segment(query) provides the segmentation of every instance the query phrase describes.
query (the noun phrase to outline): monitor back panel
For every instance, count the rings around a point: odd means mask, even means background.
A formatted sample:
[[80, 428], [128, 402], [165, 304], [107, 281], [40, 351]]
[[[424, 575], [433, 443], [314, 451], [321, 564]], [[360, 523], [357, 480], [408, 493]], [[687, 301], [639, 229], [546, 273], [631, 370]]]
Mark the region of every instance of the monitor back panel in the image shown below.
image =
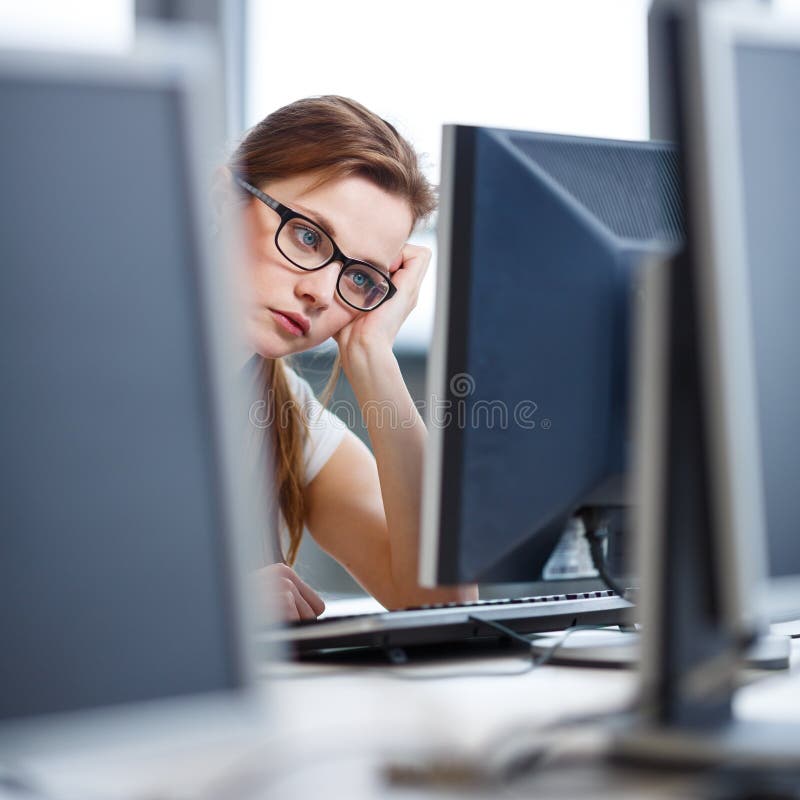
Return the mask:
[[114, 81], [0, 74], [3, 191], [0, 197], [0, 371], [3, 387], [0, 415], [0, 640], [0, 719], [227, 689], [238, 685], [240, 668], [225, 611], [230, 592], [221, 536], [217, 465], [198, 278], [198, 233], [188, 190], [184, 110], [179, 92], [160, 85], [124, 86]]
[[[515, 551], [526, 554], [529, 581], [535, 579], [561, 533], [565, 519], [605, 483], [619, 485], [627, 467], [629, 324], [634, 272], [643, 256], [677, 247], [683, 234], [674, 148], [664, 143], [610, 141], [463, 126], [455, 128], [454, 183], [450, 224], [449, 317], [444, 409], [447, 416], [433, 422], [443, 427], [438, 581], [504, 579], [491, 568]], [[618, 505], [623, 497], [598, 498]]]

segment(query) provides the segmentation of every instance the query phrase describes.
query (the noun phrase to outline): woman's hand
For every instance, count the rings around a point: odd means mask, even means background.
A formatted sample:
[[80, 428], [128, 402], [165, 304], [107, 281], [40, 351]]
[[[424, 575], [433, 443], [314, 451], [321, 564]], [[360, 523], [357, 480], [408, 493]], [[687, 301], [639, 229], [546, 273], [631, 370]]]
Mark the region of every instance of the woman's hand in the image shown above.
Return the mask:
[[396, 336], [402, 324], [417, 303], [420, 287], [429, 265], [432, 253], [428, 248], [411, 244], [406, 244], [396, 262], [390, 266], [390, 275], [397, 289], [396, 294], [374, 311], [361, 313], [339, 331], [334, 337], [339, 347], [345, 369], [347, 370], [348, 356], [356, 350], [376, 347], [391, 350]]
[[267, 609], [272, 615], [276, 614], [285, 621], [292, 621], [316, 619], [325, 609], [325, 602], [309, 585], [302, 581], [292, 568], [284, 564], [275, 564], [257, 570], [258, 592]]

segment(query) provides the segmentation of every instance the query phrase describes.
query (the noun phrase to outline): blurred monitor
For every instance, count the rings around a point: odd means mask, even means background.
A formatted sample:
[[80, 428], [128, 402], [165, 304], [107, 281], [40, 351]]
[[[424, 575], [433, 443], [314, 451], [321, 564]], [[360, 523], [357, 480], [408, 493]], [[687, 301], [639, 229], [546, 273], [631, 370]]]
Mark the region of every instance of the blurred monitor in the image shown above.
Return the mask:
[[754, 716], [732, 701], [743, 654], [754, 641], [781, 642], [777, 636], [760, 638], [770, 620], [800, 617], [800, 512], [795, 477], [800, 464], [800, 332], [792, 302], [800, 289], [799, 264], [800, 159], [797, 149], [800, 121], [796, 100], [800, 77], [800, 25], [765, 4], [709, 0], [659, 0], [650, 10], [651, 96], [656, 118], [679, 144], [687, 229], [686, 248], [673, 260], [653, 270], [646, 295], [652, 300], [641, 371], [637, 473], [639, 480], [642, 659], [639, 723], [618, 742], [617, 755], [655, 764], [733, 766], [752, 777], [747, 790], [756, 797], [770, 794], [769, 783], [787, 777], [779, 768], [790, 767], [796, 784], [798, 727], [795, 721], [780, 722], [771, 714]]
[[698, 224], [698, 269], [706, 325], [703, 331], [710, 399], [713, 406], [712, 471], [718, 519], [738, 551], [719, 555], [725, 563], [723, 578], [727, 608], [744, 624], [758, 615], [773, 620], [800, 618], [800, 495], [796, 489], [800, 466], [800, 320], [795, 303], [800, 294], [800, 111], [800, 20], [767, 7], [733, 4], [729, 8], [709, 6], [698, 14], [699, 52], [697, 70], [702, 103], [695, 133], [700, 187], [708, 201], [697, 210], [705, 225]]
[[662, 0], [650, 10], [651, 116], [661, 132], [685, 144], [688, 241], [685, 267], [677, 267], [680, 283], [695, 282], [698, 324], [691, 346], [703, 350], [702, 390], [708, 405], [708, 495], [719, 530], [710, 562], [704, 566], [704, 580], [711, 589], [709, 621], [747, 637], [766, 620], [800, 618], [800, 509], [793, 477], [800, 468], [800, 362], [796, 356], [798, 338], [792, 300], [800, 286], [797, 214], [800, 203], [800, 160], [796, 145], [800, 115], [793, 101], [800, 73], [800, 26], [797, 19], [770, 6], [751, 2], [693, 4], [676, 0]]
[[148, 738], [134, 723], [134, 708], [151, 721], [187, 722], [175, 740], [220, 722], [219, 712], [249, 711], [253, 685], [244, 633], [240, 543], [245, 535], [266, 533], [240, 465], [247, 400], [236, 381], [235, 340], [229, 288], [206, 243], [210, 217], [204, 212], [211, 162], [221, 141], [213, 62], [202, 47], [178, 39], [165, 54], [157, 48], [129, 57], [55, 56], [5, 52], [0, 55], [0, 104], [3, 108], [0, 305], [0, 371], [4, 377], [0, 413], [0, 749], [4, 754], [74, 744], [86, 737], [113, 741], [107, 726], [117, 718], [116, 733]]
[[627, 505], [629, 353], [630, 317], [637, 268], [645, 257], [673, 252], [682, 240], [682, 213], [679, 201], [676, 152], [668, 143], [615, 141], [468, 126], [448, 126], [444, 129], [437, 300], [434, 343], [429, 364], [428, 393], [432, 396], [425, 467], [420, 578], [429, 585], [474, 581], [535, 581], [570, 517], [581, 507], [623, 508]]

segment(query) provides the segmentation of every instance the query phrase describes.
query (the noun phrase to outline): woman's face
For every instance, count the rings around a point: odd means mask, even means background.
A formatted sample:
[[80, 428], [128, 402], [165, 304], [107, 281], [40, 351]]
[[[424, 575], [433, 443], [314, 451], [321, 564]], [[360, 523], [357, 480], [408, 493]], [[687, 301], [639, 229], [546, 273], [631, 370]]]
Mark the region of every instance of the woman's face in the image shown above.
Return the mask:
[[[309, 349], [327, 340], [362, 312], [347, 305], [335, 291], [341, 263], [334, 262], [316, 271], [304, 271], [290, 263], [276, 247], [275, 237], [280, 221], [279, 214], [254, 197], [247, 202], [244, 213], [246, 272], [246, 335], [251, 346], [263, 357], [274, 358]], [[315, 221], [331, 235], [341, 250], [349, 257], [365, 261], [389, 273], [399, 268], [401, 251], [410, 233], [413, 222], [411, 209], [405, 200], [389, 193], [363, 178], [354, 176], [332, 180], [312, 189], [314, 175], [300, 175], [258, 187], [276, 200]], [[295, 316], [307, 330], [301, 332], [285, 315]]]

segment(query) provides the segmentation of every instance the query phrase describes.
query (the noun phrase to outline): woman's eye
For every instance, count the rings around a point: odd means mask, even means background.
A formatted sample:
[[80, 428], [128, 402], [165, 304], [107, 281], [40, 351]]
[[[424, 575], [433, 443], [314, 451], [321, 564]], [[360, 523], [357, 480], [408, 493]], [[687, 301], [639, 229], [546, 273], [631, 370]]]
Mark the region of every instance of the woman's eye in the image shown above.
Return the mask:
[[374, 286], [374, 282], [366, 273], [359, 271], [355, 271], [350, 274], [350, 278], [356, 288], [363, 289], [370, 289]]
[[321, 238], [318, 232], [305, 226], [298, 225], [294, 227], [294, 234], [299, 244], [307, 248], [315, 249], [320, 245]]

